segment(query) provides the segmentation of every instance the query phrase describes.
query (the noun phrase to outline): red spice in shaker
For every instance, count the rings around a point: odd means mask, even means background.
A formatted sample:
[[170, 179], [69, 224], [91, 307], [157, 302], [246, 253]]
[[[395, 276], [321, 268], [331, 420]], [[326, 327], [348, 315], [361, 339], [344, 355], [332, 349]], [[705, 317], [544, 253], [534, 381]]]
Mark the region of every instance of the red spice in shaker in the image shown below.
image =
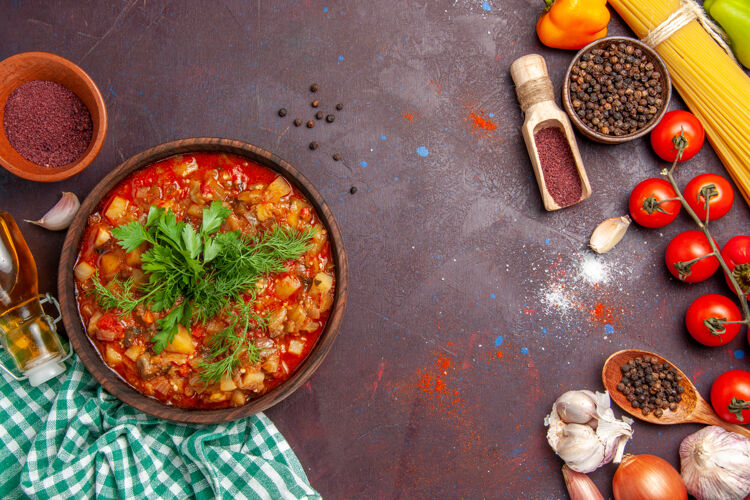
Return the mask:
[[547, 189], [554, 200], [560, 207], [565, 207], [575, 203], [581, 198], [582, 192], [581, 184], [575, 161], [564, 133], [556, 127], [549, 127], [538, 131], [533, 135], [537, 147], [539, 159]]

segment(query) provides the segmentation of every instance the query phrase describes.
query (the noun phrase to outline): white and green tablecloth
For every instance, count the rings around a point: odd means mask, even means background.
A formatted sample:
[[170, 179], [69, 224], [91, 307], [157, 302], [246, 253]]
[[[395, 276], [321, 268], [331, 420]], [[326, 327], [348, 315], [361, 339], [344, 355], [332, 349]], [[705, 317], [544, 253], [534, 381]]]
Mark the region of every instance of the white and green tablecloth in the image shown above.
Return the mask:
[[[301, 465], [286, 441], [271, 421], [261, 414], [235, 422], [218, 425], [189, 425], [173, 423], [151, 417], [121, 402], [103, 390], [75, 355], [68, 363], [70, 367], [65, 375], [35, 388], [25, 382], [17, 382], [4, 374], [0, 387], [0, 498], [102, 498], [107, 499], [156, 498], [239, 499], [243, 498], [302, 499], [321, 498], [310, 485]], [[0, 359], [8, 366], [12, 366], [6, 351], [0, 351]]]

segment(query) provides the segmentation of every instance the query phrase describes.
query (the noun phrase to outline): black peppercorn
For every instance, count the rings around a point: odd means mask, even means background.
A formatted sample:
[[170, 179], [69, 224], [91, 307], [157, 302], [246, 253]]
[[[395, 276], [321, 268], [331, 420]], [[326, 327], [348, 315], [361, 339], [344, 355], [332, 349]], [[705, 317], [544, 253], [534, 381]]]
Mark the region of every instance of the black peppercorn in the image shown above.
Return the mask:
[[306, 124], [307, 128], [313, 128], [314, 126], [314, 122], [313, 120], [309, 120]]
[[313, 108], [317, 108], [319, 105], [319, 101], [317, 100], [313, 100], [315, 101], [312, 101], [311, 105]]
[[334, 153], [332, 156], [332, 159], [335, 161], [339, 161], [340, 159], [340, 155], [338, 153]]
[[298, 118], [295, 118], [293, 122], [294, 126], [298, 127], [302, 125], [302, 120]]
[[357, 187], [353, 186], [350, 189], [350, 194], [354, 195], [357, 191]]
[[326, 117], [326, 122], [330, 123], [334, 122], [335, 118], [336, 117], [332, 114], [328, 114]]
[[287, 110], [284, 108], [282, 108], [278, 110], [278, 115], [281, 117], [285, 117], [287, 114]]
[[337, 105], [336, 103], [335, 109], [340, 111], [341, 110], [343, 109], [343, 105], [342, 103], [338, 103]]
[[318, 84], [317, 83], [313, 83], [310, 87], [310, 91], [313, 92], [317, 92], [319, 88]]
[[309, 144], [309, 149], [314, 150], [316, 150], [318, 147], [319, 146], [317, 142], [315, 141], [314, 141]]
[[320, 120], [324, 118], [324, 113], [322, 111], [318, 111], [315, 115], [315, 118], [318, 120]]

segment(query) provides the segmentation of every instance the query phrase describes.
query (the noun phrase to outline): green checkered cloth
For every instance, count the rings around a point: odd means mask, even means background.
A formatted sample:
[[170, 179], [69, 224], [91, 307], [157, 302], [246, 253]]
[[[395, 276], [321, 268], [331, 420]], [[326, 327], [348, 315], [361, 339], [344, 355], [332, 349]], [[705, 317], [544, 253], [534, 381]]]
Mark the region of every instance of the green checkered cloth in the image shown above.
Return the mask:
[[[268, 418], [260, 414], [235, 422], [218, 425], [186, 425], [153, 418], [123, 403], [105, 391], [83, 366], [75, 355], [68, 363], [70, 367], [65, 375], [34, 388], [27, 381], [17, 382], [3, 373], [4, 380], [0, 384], [0, 498], [86, 498], [123, 499], [140, 498], [305, 499], [319, 499], [320, 495], [310, 485], [302, 467], [287, 442]], [[0, 359], [6, 366], [13, 366], [9, 356], [3, 349]]]

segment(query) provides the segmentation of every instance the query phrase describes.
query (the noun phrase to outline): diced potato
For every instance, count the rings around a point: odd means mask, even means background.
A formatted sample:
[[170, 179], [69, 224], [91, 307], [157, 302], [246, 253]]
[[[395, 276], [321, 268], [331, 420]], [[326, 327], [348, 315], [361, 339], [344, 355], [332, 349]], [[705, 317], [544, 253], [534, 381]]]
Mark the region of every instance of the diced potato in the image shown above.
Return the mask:
[[77, 279], [84, 282], [91, 278], [96, 272], [95, 268], [89, 264], [85, 262], [80, 262], [76, 267], [74, 272]]
[[[209, 192], [214, 196], [209, 199], [222, 200], [226, 197], [226, 191], [217, 180], [213, 179], [209, 179], [206, 183], [209, 188]], [[204, 196], [204, 198], [208, 198], [208, 196]]]
[[278, 202], [282, 197], [286, 196], [291, 193], [292, 189], [289, 184], [283, 177], [279, 176], [266, 188], [267, 199], [272, 202]]
[[187, 210], [188, 215], [192, 216], [193, 217], [202, 217], [203, 211], [203, 207], [199, 205], [195, 204], [190, 204], [190, 205]]
[[119, 256], [113, 253], [106, 253], [101, 256], [100, 265], [102, 271], [105, 276], [112, 276], [118, 271], [120, 266], [122, 262]]
[[257, 392], [263, 389], [264, 385], [265, 374], [259, 371], [247, 371], [243, 376], [241, 382], [241, 388], [245, 389], [249, 389]]
[[142, 318], [144, 322], [148, 324], [152, 324], [154, 321], [154, 317], [152, 312], [148, 309], [146, 309], [143, 313]]
[[289, 213], [288, 211], [287, 216], [287, 224], [291, 227], [296, 228], [298, 224], [299, 218], [298, 214], [301, 208], [301, 204], [295, 199], [290, 205]]
[[299, 279], [295, 276], [291, 275], [287, 275], [278, 282], [276, 286], [276, 290], [277, 296], [283, 300], [287, 299], [301, 287], [301, 283]]
[[279, 358], [278, 354], [273, 354], [275, 355], [270, 356], [267, 360], [262, 363], [261, 368], [267, 373], [271, 374], [275, 373], [278, 369], [279, 363]]
[[135, 266], [141, 263], [141, 257], [143, 252], [138, 247], [132, 251], [127, 253], [126, 252], [125, 261], [129, 266]]
[[309, 245], [308, 252], [306, 252], [310, 255], [315, 255], [319, 253], [322, 249], [325, 243], [326, 239], [326, 231], [319, 225], [314, 225], [315, 232]]
[[304, 343], [296, 339], [292, 339], [289, 344], [287, 351], [290, 353], [298, 356], [302, 354], [304, 347]]
[[232, 394], [232, 404], [236, 406], [241, 406], [245, 404], [246, 399], [244, 393], [238, 390], [235, 390]]
[[223, 391], [232, 391], [236, 389], [237, 387], [232, 378], [225, 375], [221, 377], [220, 388]]
[[116, 365], [122, 362], [122, 355], [115, 349], [109, 344], [107, 344], [106, 349], [106, 354], [105, 354], [108, 365]]
[[302, 324], [307, 318], [307, 315], [304, 310], [300, 305], [296, 305], [289, 310], [288, 315], [289, 319], [293, 321], [298, 324]]
[[96, 333], [96, 332], [99, 328], [97, 325], [97, 323], [102, 316], [102, 312], [96, 311], [93, 316], [89, 319], [89, 325], [88, 329], [87, 329], [89, 333]]
[[331, 288], [333, 284], [333, 277], [328, 274], [320, 272], [315, 275], [312, 285], [311, 290], [311, 294], [316, 295], [314, 294], [321, 295], [327, 293]]
[[192, 341], [192, 334], [183, 326], [179, 324], [178, 330], [172, 342], [166, 345], [165, 350], [170, 352], [186, 354], [190, 355], [194, 352], [195, 348]]
[[227, 393], [223, 392], [215, 392], [210, 395], [208, 399], [209, 402], [220, 402], [225, 401], [228, 397]]
[[287, 315], [287, 310], [282, 307], [275, 310], [270, 314], [268, 326], [268, 330], [272, 338], [279, 336], [283, 333], [283, 324], [285, 320]]
[[157, 364], [166, 364], [173, 363], [178, 365], [182, 365], [186, 363], [188, 359], [188, 355], [184, 354], [169, 353], [165, 352], [157, 356], [152, 357], [152, 363]]
[[257, 219], [261, 222], [273, 217], [273, 207], [269, 204], [259, 204], [256, 208], [256, 215]]
[[104, 215], [113, 223], [117, 222], [119, 219], [125, 215], [129, 202], [125, 199], [118, 196], [115, 196], [111, 202]]
[[240, 192], [237, 198], [241, 201], [252, 204], [257, 203], [262, 200], [263, 195], [263, 191], [259, 189], [253, 189], [251, 190]]
[[173, 171], [178, 175], [185, 177], [198, 169], [198, 165], [195, 157], [191, 157], [188, 159], [178, 163], [173, 166]]
[[145, 347], [141, 345], [137, 345], [133, 344], [124, 353], [128, 358], [135, 362], [140, 355], [145, 351]]
[[226, 227], [231, 231], [235, 231], [239, 229], [240, 227], [240, 220], [236, 215], [232, 213], [227, 218], [225, 222]]
[[110, 232], [106, 229], [100, 227], [97, 232], [94, 244], [97, 248], [101, 247], [107, 243], [111, 238]]

